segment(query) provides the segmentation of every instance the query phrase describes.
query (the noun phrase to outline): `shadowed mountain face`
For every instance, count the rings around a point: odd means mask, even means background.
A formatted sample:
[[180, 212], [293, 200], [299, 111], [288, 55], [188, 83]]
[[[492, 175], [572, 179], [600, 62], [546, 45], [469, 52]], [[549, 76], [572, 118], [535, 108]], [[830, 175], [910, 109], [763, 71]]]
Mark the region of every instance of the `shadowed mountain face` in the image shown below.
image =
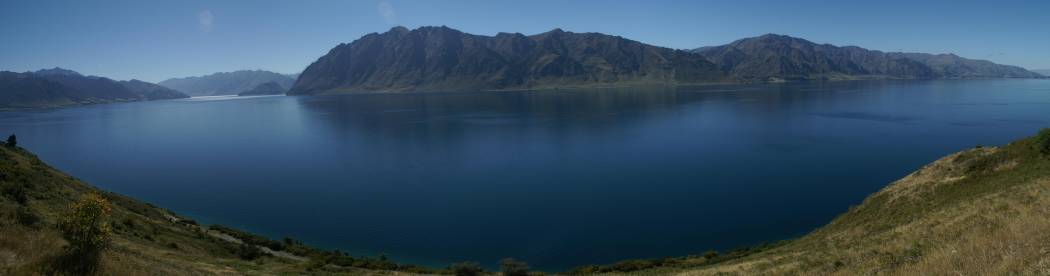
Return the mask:
[[288, 90], [276, 82], [270, 81], [259, 85], [249, 90], [238, 93], [238, 96], [265, 95], [278, 95], [283, 94]]
[[187, 98], [188, 96], [178, 91], [155, 84], [147, 82], [132, 79], [128, 81], [119, 81], [119, 83], [132, 92], [141, 96], [148, 100], [164, 99]]
[[291, 75], [285, 75], [268, 71], [258, 70], [242, 70], [240, 71], [215, 73], [210, 75], [195, 77], [175, 78], [162, 81], [157, 84], [194, 96], [232, 95], [247, 91], [267, 82], [275, 82], [282, 87], [291, 87], [295, 80]]
[[18, 73], [5, 71], [0, 73], [0, 107], [7, 108], [48, 107], [111, 102], [187, 98], [188, 96], [179, 92], [150, 83], [136, 80], [124, 81], [115, 81], [107, 78], [94, 76], [84, 76], [74, 71], [57, 68], [34, 72]]
[[828, 44], [818, 44], [803, 39], [780, 35], [768, 34], [763, 36], [738, 40], [726, 45], [700, 48], [694, 50], [719, 66], [730, 75], [744, 80], [755, 81], [823, 79], [901, 78], [906, 79], [963, 78], [1023, 78], [1040, 77], [1039, 75], [1016, 66], [999, 65], [988, 61], [966, 59], [951, 54], [887, 53], [851, 46], [840, 47]]
[[301, 75], [289, 94], [309, 94], [364, 91], [387, 91], [463, 89], [481, 90], [628, 83], [696, 83], [725, 81], [725, 76], [717, 67], [700, 56], [683, 51], [653, 46], [619, 37], [595, 33], [572, 33], [558, 29], [537, 35], [527, 36], [520, 34], [501, 33], [494, 36], [471, 35], [445, 27], [422, 27], [411, 31], [403, 27], [396, 27], [385, 33], [367, 35], [349, 44], [340, 44], [308, 67]]
[[794, 80], [855, 79], [1021, 78], [1042, 77], [1020, 67], [1001, 65], [986, 61], [965, 59], [951, 54], [886, 53], [853, 46], [841, 47], [828, 44], [817, 44], [803, 39], [773, 34], [739, 40], [726, 45], [683, 51], [649, 45], [616, 36], [593, 33], [575, 33], [556, 30], [531, 36], [503, 33], [492, 36], [471, 35], [445, 27], [423, 27], [413, 30], [396, 27], [387, 32], [369, 34], [349, 44], [340, 44], [308, 67], [288, 94], [312, 94], [371, 91], [418, 91], [510, 89], [629, 84], [687, 84], [721, 82], [756, 82]]

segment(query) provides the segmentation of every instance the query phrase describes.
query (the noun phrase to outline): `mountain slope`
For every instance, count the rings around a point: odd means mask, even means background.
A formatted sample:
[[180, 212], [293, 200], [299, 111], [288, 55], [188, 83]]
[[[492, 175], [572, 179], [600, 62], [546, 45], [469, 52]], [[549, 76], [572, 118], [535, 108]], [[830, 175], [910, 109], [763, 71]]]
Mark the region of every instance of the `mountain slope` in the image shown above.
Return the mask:
[[0, 108], [40, 107], [43, 106], [60, 106], [77, 104], [79, 97], [74, 96], [69, 87], [31, 74], [0, 71]]
[[403, 27], [396, 27], [387, 32], [369, 34], [349, 44], [340, 44], [304, 70], [289, 94], [311, 94], [370, 91], [418, 91], [466, 89], [475, 90], [632, 83], [695, 83], [725, 81], [724, 76], [715, 65], [698, 56], [682, 51], [648, 45], [619, 37], [593, 33], [575, 33], [556, 30], [532, 36], [504, 33], [493, 36], [472, 35], [445, 27], [422, 27], [411, 31]]
[[84, 76], [76, 72], [59, 68], [55, 68], [26, 73], [0, 72], [0, 108], [16, 108], [47, 107], [116, 102], [186, 98], [184, 94], [149, 83], [136, 80], [126, 81], [115, 81], [104, 77]]
[[181, 92], [193, 96], [231, 95], [250, 90], [258, 85], [269, 82], [276, 82], [282, 87], [291, 88], [295, 80], [288, 75], [281, 74], [268, 71], [258, 70], [242, 70], [240, 71], [215, 73], [210, 75], [168, 79], [160, 82], [158, 84]]
[[[979, 147], [950, 155], [932, 163], [878, 191], [828, 224], [801, 238], [784, 243], [774, 248], [736, 258], [694, 257], [670, 260], [666, 265], [630, 274], [725, 275], [951, 275], [963, 274], [984, 275], [1045, 275], [1050, 272], [1050, 256], [1046, 253], [1050, 245], [1050, 221], [1050, 129], [1045, 129], [1035, 136], [995, 148]], [[587, 267], [593, 271], [611, 271], [610, 267]]]
[[133, 79], [129, 81], [119, 81], [120, 84], [133, 93], [141, 96], [148, 100], [166, 99], [187, 98], [188, 96], [178, 91], [155, 84]]
[[1050, 77], [1050, 69], [1040, 69], [1038, 70], [1032, 70], [1032, 71], [1040, 74], [1046, 77]]
[[238, 96], [265, 95], [278, 95], [283, 94], [288, 90], [276, 82], [271, 81], [259, 85], [249, 90], [238, 93]]
[[899, 78], [906, 79], [966, 78], [1031, 78], [1040, 76], [1019, 67], [995, 64], [990, 61], [965, 59], [951, 54], [938, 55], [915, 53], [886, 53], [853, 46], [840, 47], [828, 44], [817, 44], [804, 39], [781, 35], [769, 34], [762, 36], [738, 40], [725, 45], [699, 48], [692, 51], [717, 64], [730, 75], [749, 81], [827, 79]]

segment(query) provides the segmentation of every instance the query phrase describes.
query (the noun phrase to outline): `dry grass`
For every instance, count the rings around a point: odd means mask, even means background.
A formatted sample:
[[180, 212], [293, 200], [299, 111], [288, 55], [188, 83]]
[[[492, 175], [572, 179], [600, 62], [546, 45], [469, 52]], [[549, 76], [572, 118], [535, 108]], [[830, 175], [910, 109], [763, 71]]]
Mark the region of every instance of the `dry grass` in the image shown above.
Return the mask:
[[632, 273], [637, 275], [660, 274], [699, 275], [1050, 275], [1050, 157], [1033, 150], [1032, 138], [1000, 148], [973, 149], [948, 156], [930, 164], [872, 195], [861, 204], [836, 219], [830, 224], [784, 246], [736, 260], [708, 266], [668, 268]]

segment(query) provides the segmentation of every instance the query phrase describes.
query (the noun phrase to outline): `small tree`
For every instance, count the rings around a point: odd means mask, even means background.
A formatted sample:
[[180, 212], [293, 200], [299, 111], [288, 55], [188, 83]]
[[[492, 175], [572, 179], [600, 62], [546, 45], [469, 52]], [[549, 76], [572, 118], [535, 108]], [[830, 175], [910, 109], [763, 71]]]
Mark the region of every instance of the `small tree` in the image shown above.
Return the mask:
[[711, 250], [707, 250], [709, 251], [704, 252], [702, 256], [706, 259], [710, 260], [715, 258], [719, 256], [718, 255], [717, 251]]
[[237, 254], [241, 259], [246, 260], [253, 260], [258, 258], [262, 256], [263, 254], [262, 250], [255, 245], [245, 243], [241, 243], [237, 248]]
[[1035, 140], [1036, 146], [1041, 153], [1046, 154], [1050, 154], [1050, 128], [1042, 129], [1036, 136]]
[[484, 270], [478, 263], [474, 262], [463, 262], [459, 263], [451, 264], [450, 269], [455, 275], [460, 276], [476, 276], [484, 274]]
[[17, 146], [17, 138], [15, 134], [12, 134], [7, 138], [6, 145], [13, 148]]
[[111, 209], [110, 204], [101, 196], [95, 193], [91, 193], [80, 197], [82, 198], [71, 206], [71, 212], [66, 214], [58, 223], [63, 236], [69, 243], [69, 259], [73, 262], [65, 264], [75, 272], [86, 273], [94, 270], [98, 260], [99, 254], [108, 244], [111, 230], [107, 222]]
[[511, 258], [506, 258], [500, 261], [500, 265], [503, 276], [527, 276], [528, 274], [529, 266], [524, 262]]

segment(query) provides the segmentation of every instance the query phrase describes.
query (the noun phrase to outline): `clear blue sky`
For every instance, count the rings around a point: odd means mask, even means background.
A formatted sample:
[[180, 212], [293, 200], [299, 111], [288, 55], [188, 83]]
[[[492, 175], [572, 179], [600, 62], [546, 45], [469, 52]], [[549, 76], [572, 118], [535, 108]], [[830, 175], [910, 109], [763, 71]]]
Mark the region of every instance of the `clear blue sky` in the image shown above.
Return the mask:
[[334, 46], [372, 32], [382, 32], [397, 24], [412, 28], [427, 25], [444, 25], [470, 33], [488, 35], [503, 32], [539, 33], [555, 28], [578, 32], [603, 32], [665, 47], [690, 48], [727, 43], [736, 39], [768, 33], [779, 33], [837, 45], [856, 45], [876, 50], [948, 53], [1034, 69], [1050, 68], [1050, 1], [802, 1], [600, 1], [544, 0], [522, 1], [497, 0], [459, 1], [263, 1], [98, 1], [0, 0], [0, 70], [25, 71], [57, 66], [117, 79], [139, 79], [154, 82], [169, 78], [243, 69], [263, 69], [286, 73], [299, 72]]

